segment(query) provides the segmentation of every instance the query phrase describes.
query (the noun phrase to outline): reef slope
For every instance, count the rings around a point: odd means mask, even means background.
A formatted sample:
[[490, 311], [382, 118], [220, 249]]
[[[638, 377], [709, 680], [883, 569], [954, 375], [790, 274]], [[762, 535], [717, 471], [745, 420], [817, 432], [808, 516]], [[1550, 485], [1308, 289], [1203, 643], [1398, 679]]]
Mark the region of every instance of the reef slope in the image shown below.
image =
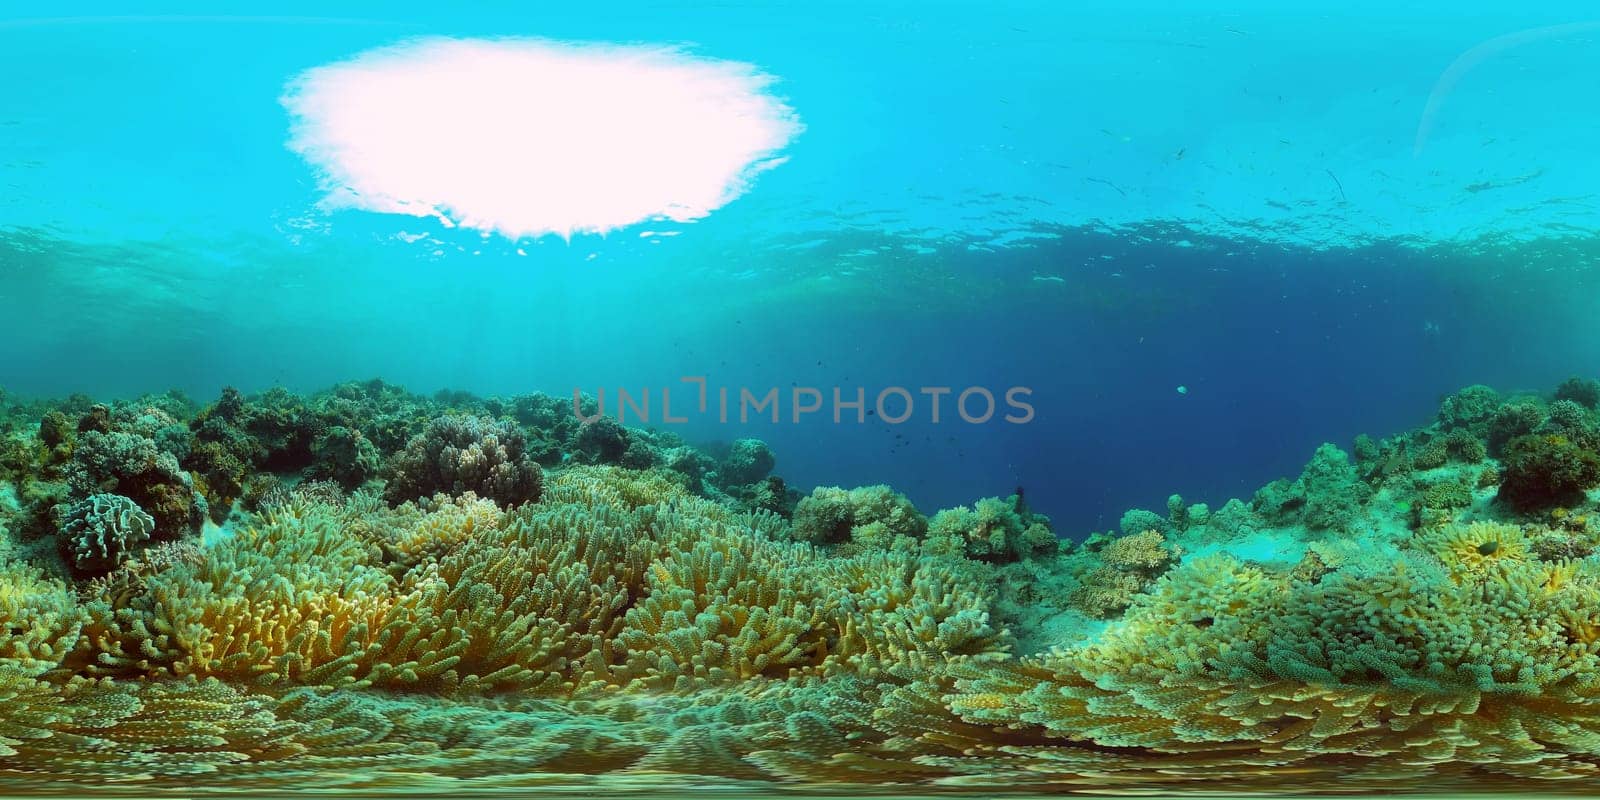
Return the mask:
[[1392, 437], [1318, 449], [1302, 474], [1214, 508], [1172, 497], [1163, 513], [1130, 510], [1118, 530], [1062, 539], [1017, 496], [924, 514], [888, 487], [822, 487], [802, 496], [771, 474], [778, 459], [755, 439], [702, 451], [667, 433], [626, 428], [604, 417], [582, 423], [556, 398], [418, 397], [381, 382], [347, 384], [305, 398], [278, 390], [250, 399], [230, 390], [203, 409], [176, 394], [113, 403], [0, 401], [0, 789], [7, 792], [326, 789], [352, 792], [786, 790], [904, 793], [1203, 790], [1328, 793], [1402, 789], [1580, 789], [1600, 772], [1600, 533], [1591, 521], [1600, 475], [1600, 384], [1575, 378], [1545, 397], [1471, 387], [1447, 398], [1429, 426]]

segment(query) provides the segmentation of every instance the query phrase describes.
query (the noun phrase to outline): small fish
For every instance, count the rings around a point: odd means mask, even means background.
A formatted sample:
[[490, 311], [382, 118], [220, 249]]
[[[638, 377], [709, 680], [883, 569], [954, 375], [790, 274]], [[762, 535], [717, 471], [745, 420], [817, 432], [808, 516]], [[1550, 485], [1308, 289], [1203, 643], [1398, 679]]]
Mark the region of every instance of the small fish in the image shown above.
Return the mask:
[[1186, 395], [1189, 391], [1187, 385], [1180, 385], [1176, 387], [1176, 392], [1181, 395]]

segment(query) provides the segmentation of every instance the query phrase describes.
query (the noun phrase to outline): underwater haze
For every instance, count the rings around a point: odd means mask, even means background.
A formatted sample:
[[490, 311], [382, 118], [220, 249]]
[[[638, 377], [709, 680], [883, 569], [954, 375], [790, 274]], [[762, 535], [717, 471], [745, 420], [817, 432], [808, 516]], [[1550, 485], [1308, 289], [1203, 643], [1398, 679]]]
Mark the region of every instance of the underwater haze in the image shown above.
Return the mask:
[[0, 663], [1, 787], [248, 789], [686, 791], [694, 789], [1394, 791], [1592, 787], [1597, 774], [1600, 547], [1600, 183], [1600, 11], [1585, 3], [945, 2], [281, 3], [234, 15], [197, 3], [0, 8], [0, 619], [13, 623]]

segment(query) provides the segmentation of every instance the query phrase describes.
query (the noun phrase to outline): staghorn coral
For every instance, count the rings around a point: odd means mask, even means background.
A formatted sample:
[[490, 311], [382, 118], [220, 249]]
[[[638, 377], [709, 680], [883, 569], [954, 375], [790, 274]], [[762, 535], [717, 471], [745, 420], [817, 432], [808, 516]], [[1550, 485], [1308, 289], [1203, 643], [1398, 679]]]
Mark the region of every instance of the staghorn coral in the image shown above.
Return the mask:
[[9, 671], [19, 674], [38, 675], [58, 667], [75, 646], [85, 620], [71, 590], [64, 582], [46, 577], [37, 568], [18, 564], [2, 564], [0, 568], [0, 632], [0, 672]]
[[523, 434], [513, 426], [482, 417], [444, 416], [432, 420], [424, 431], [411, 439], [404, 450], [391, 461], [385, 496], [393, 503], [430, 496], [437, 492], [458, 495], [470, 491], [508, 506], [537, 500], [542, 487], [542, 469], [525, 452]]
[[646, 505], [660, 505], [684, 500], [691, 496], [681, 474], [665, 471], [636, 471], [607, 466], [574, 466], [554, 473], [546, 486], [545, 501], [552, 504], [607, 505], [618, 508], [634, 509]]
[[[423, 504], [408, 503], [395, 513], [383, 515], [378, 524], [360, 529], [382, 549], [388, 562], [401, 570], [408, 570], [426, 561], [436, 560], [475, 537], [492, 532], [503, 524], [506, 515], [493, 501], [479, 498], [471, 491], [456, 499], [442, 494]], [[358, 519], [348, 526], [355, 529]]]

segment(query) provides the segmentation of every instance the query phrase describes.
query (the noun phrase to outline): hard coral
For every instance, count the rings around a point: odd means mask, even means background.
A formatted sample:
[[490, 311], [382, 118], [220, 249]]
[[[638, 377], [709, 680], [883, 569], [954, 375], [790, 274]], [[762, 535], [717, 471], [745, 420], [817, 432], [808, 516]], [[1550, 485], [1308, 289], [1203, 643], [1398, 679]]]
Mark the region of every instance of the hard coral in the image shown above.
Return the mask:
[[972, 506], [941, 510], [931, 520], [928, 527], [926, 550], [933, 553], [955, 555], [993, 562], [1010, 562], [1055, 553], [1060, 543], [1049, 527], [1047, 518], [1027, 511], [1018, 495], [1005, 499], [996, 497], [981, 499]]
[[569, 447], [573, 460], [585, 464], [616, 464], [622, 461], [630, 447], [630, 435], [627, 429], [615, 419], [607, 416], [597, 416], [583, 422], [573, 433], [569, 443]]
[[98, 493], [75, 503], [65, 509], [61, 523], [61, 531], [76, 568], [85, 572], [104, 571], [116, 566], [135, 552], [135, 548], [152, 538], [156, 521], [128, 497], [106, 493]]
[[928, 529], [928, 520], [904, 497], [883, 484], [846, 490], [838, 487], [819, 487], [796, 505], [793, 518], [793, 537], [801, 541], [822, 545], [836, 545], [849, 542], [856, 533], [861, 532], [866, 548], [881, 545], [884, 539], [900, 538], [921, 539]]
[[542, 469], [525, 453], [523, 433], [513, 425], [482, 417], [444, 416], [433, 420], [423, 432], [414, 437], [390, 464], [385, 496], [392, 504], [436, 494], [460, 495], [470, 491], [508, 507], [537, 500], [543, 484]]
[[1600, 380], [1572, 377], [1561, 383], [1555, 391], [1554, 398], [1559, 401], [1564, 400], [1572, 401], [1590, 410], [1600, 409]]
[[1448, 431], [1456, 428], [1477, 426], [1487, 422], [1495, 413], [1500, 405], [1500, 396], [1494, 389], [1483, 385], [1474, 385], [1465, 388], [1446, 398], [1441, 404], [1438, 414], [1438, 419], [1441, 429]]
[[1264, 519], [1277, 525], [1303, 524], [1312, 531], [1349, 532], [1373, 494], [1372, 488], [1363, 482], [1345, 452], [1331, 443], [1319, 447], [1299, 478], [1295, 481], [1277, 480], [1258, 491], [1252, 501], [1252, 509]]
[[1521, 436], [1507, 443], [1503, 457], [1499, 497], [1521, 511], [1536, 510], [1582, 501], [1582, 493], [1600, 484], [1600, 455], [1582, 447], [1565, 436], [1552, 434]]
[[767, 444], [757, 439], [746, 438], [737, 440], [733, 443], [728, 454], [723, 460], [717, 470], [719, 480], [724, 486], [745, 485], [754, 483], [768, 476], [776, 465], [776, 458]]
[[1080, 578], [1080, 585], [1073, 591], [1070, 602], [1092, 617], [1107, 617], [1120, 613], [1130, 605], [1138, 594], [1176, 563], [1180, 550], [1168, 543], [1160, 531], [1147, 530], [1139, 533], [1115, 538], [1098, 549], [1099, 562]]
[[66, 477], [74, 498], [85, 499], [95, 494], [107, 492], [128, 497], [155, 520], [152, 536], [159, 539], [176, 539], [198, 533], [206, 516], [206, 501], [196, 491], [190, 475], [180, 468], [172, 454], [161, 451], [152, 440], [129, 433], [91, 431], [81, 435]]

